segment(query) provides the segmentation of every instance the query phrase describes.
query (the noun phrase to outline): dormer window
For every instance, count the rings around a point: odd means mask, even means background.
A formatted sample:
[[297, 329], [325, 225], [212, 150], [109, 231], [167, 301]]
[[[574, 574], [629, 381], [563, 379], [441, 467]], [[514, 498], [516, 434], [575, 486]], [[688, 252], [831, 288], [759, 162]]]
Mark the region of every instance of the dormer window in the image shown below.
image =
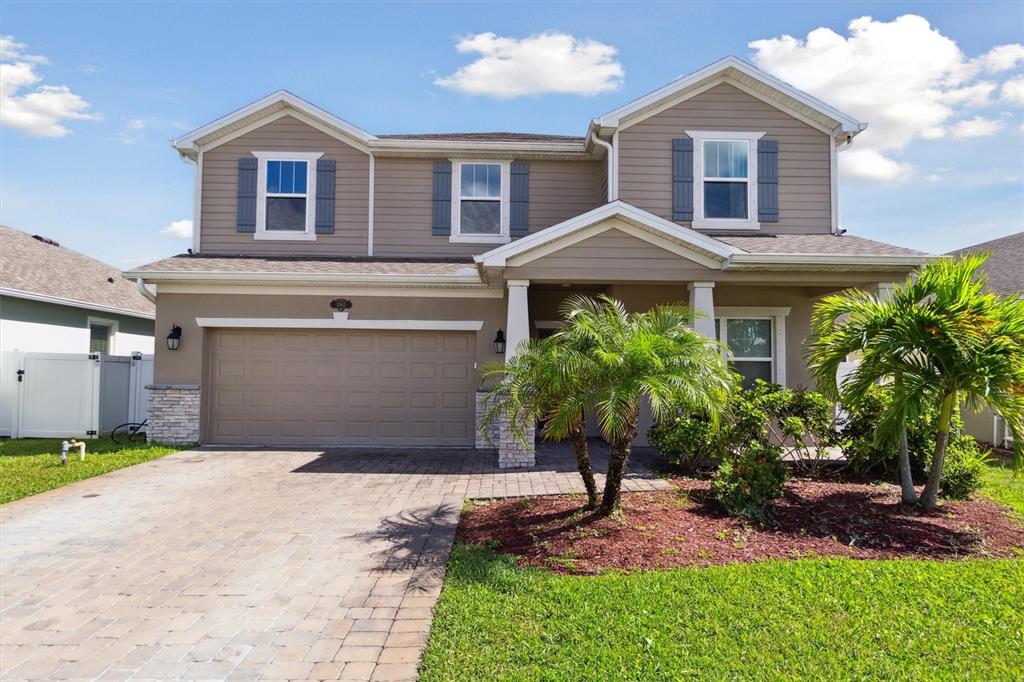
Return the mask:
[[758, 229], [757, 140], [764, 136], [763, 132], [707, 131], [685, 131], [694, 140], [694, 214], [693, 227], [707, 229]]
[[273, 240], [315, 240], [315, 162], [324, 154], [305, 152], [253, 152], [259, 162], [257, 173], [256, 239]]
[[482, 243], [505, 243], [510, 240], [509, 233], [510, 214], [509, 205], [509, 182], [510, 164], [506, 161], [453, 161], [452, 186], [453, 200], [451, 242]]

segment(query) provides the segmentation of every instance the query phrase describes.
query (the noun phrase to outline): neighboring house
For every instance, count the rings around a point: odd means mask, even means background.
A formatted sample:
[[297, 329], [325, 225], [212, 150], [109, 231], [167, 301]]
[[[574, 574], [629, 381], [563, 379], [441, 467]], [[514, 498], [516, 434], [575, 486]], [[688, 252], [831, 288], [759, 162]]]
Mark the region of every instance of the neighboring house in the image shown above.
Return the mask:
[[[987, 276], [989, 288], [995, 293], [1003, 296], [1024, 293], [1024, 231], [1011, 235], [951, 252], [951, 256], [974, 252], [988, 252], [989, 257], [982, 269]], [[997, 418], [991, 410], [986, 410], [976, 413], [965, 408], [962, 412], [965, 430], [979, 440], [999, 445], [1005, 445], [1007, 439], [1011, 437], [1001, 419]]]
[[54, 353], [95, 353], [127, 355], [133, 352], [152, 353], [155, 307], [134, 284], [123, 279], [118, 269], [65, 247], [52, 240], [7, 227], [0, 227], [0, 351], [19, 351]]
[[[473, 447], [484, 445], [476, 430], [479, 366], [510, 354], [524, 338], [550, 333], [560, 302], [570, 293], [609, 293], [637, 311], [666, 302], [687, 302], [705, 316], [695, 326], [728, 344], [745, 379], [765, 378], [793, 386], [812, 383], [801, 352], [815, 298], [844, 288], [888, 286], [924, 261], [920, 252], [843, 234], [839, 216], [837, 156], [866, 125], [732, 56], [590, 121], [584, 137], [499, 133], [372, 135], [282, 90], [173, 141], [182, 158], [196, 166], [193, 254], [161, 260], [125, 273], [156, 287], [158, 333], [181, 328], [178, 351], [157, 343], [150, 435], [159, 439], [257, 445], [329, 444]], [[531, 464], [534, 454], [503, 433], [497, 435], [501, 465]]]

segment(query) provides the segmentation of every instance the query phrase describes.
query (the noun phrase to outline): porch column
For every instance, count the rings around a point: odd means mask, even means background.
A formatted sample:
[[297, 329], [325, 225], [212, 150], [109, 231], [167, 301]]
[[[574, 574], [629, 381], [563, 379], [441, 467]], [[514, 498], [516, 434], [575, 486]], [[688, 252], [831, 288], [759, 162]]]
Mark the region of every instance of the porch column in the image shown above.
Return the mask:
[[694, 330], [711, 338], [715, 338], [714, 304], [713, 292], [714, 282], [702, 281], [698, 282], [692, 282], [688, 285], [689, 293], [689, 308], [698, 316], [694, 321]]
[[511, 360], [514, 356], [518, 346], [529, 338], [528, 288], [529, 280], [510, 280], [507, 282], [508, 292], [507, 323], [506, 330], [506, 360]]
[[891, 282], [880, 282], [877, 286], [877, 295], [880, 301], [888, 301], [892, 296], [895, 284]]
[[[508, 280], [508, 293], [507, 322], [506, 331], [506, 362], [513, 359], [519, 346], [529, 339], [528, 280]], [[513, 432], [508, 420], [502, 419], [499, 424], [498, 445], [498, 468], [511, 468], [535, 466], [535, 428], [532, 424], [525, 428], [525, 444]]]

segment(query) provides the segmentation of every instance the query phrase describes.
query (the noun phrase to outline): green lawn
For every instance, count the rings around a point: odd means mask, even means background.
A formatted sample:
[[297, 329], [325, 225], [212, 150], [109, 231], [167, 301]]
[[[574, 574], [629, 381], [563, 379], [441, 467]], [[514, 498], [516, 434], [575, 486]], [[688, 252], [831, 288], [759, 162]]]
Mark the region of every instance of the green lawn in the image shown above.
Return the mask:
[[1020, 516], [1024, 518], [1024, 469], [1017, 474], [1007, 465], [1005, 466], [992, 465], [988, 467], [984, 476], [981, 494], [997, 501], [1012, 509]]
[[677, 680], [684, 679], [947, 680], [1020, 680], [1024, 657], [1024, 560], [925, 561], [805, 560], [588, 577], [555, 575], [534, 569], [515, 569], [510, 560], [477, 548], [456, 545], [421, 670], [423, 680]]
[[155, 459], [182, 449], [178, 447], [140, 443], [123, 446], [114, 444], [110, 438], [86, 440], [87, 445], [85, 462], [79, 461], [77, 450], [71, 451], [67, 465], [62, 466], [60, 462], [61, 439], [32, 439], [0, 440], [0, 504], [5, 503], [128, 466]]

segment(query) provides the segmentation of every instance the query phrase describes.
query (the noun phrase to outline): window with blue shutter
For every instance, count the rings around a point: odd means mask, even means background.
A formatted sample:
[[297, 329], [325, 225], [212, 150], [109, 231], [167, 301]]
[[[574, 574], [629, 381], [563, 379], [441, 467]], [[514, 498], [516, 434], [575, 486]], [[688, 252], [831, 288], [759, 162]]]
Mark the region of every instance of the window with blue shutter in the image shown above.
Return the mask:
[[678, 138], [672, 140], [672, 189], [673, 221], [688, 221], [693, 220], [693, 140], [689, 138]]
[[258, 162], [256, 158], [244, 157], [238, 160], [237, 205], [236, 232], [247, 233], [254, 233], [256, 229], [257, 187], [257, 178]]
[[452, 164], [448, 161], [438, 161], [433, 164], [433, 191], [432, 214], [432, 235], [437, 236], [449, 236], [451, 232], [451, 184]]
[[778, 222], [779, 218], [778, 183], [778, 141], [761, 139], [758, 144], [758, 220], [762, 222]]
[[510, 165], [510, 234], [513, 239], [526, 236], [528, 231], [529, 186], [528, 163], [517, 162]]

